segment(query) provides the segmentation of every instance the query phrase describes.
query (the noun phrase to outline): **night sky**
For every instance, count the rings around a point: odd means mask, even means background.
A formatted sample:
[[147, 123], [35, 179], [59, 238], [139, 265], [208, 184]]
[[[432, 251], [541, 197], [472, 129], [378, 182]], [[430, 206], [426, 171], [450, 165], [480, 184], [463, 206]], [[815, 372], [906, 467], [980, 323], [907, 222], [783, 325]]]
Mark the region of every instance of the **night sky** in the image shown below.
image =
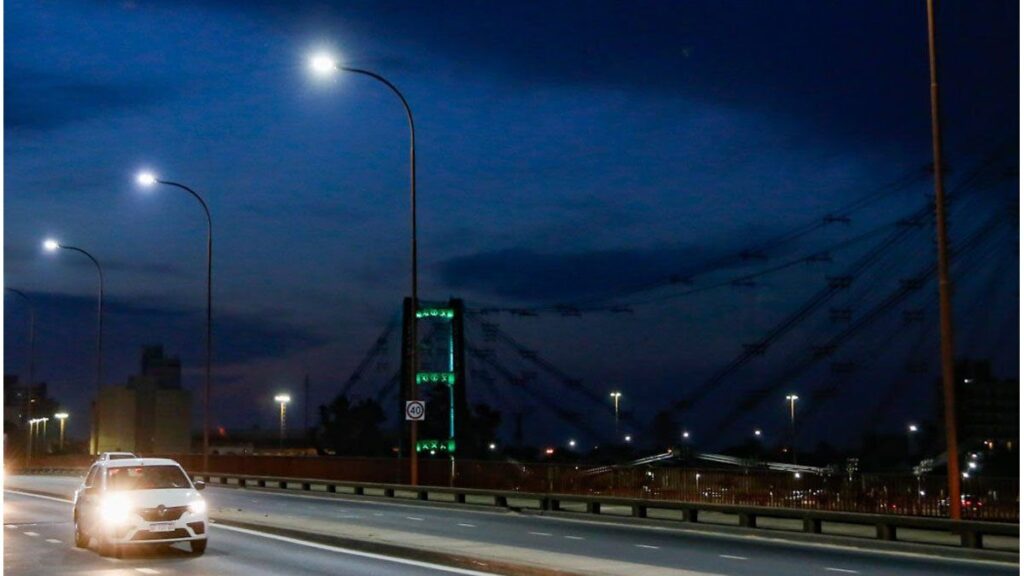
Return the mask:
[[[86, 259], [73, 253], [43, 254], [40, 243], [47, 235], [93, 252], [108, 273], [107, 381], [122, 382], [137, 371], [141, 345], [158, 342], [183, 359], [186, 386], [200, 395], [206, 226], [196, 201], [174, 188], [139, 189], [133, 177], [142, 167], [197, 189], [209, 202], [215, 227], [215, 423], [233, 429], [275, 425], [274, 392], [299, 390], [308, 372], [315, 405], [332, 399], [408, 292], [408, 139], [403, 109], [383, 86], [356, 74], [318, 80], [306, 68], [311, 52], [330, 49], [348, 65], [375, 70], [399, 86], [412, 106], [417, 122], [422, 299], [464, 298], [474, 311], [468, 335], [539, 392], [524, 395], [487, 367], [476, 366], [469, 399], [530, 414], [530, 441], [556, 442], [577, 434], [540, 405], [545, 394], [607, 434], [612, 409], [571, 391], [487, 334], [481, 322], [496, 325], [601, 398], [618, 388], [642, 438], [642, 422], [688, 395], [883, 241], [901, 219], [928, 205], [931, 157], [924, 2], [722, 2], [209, 2], [12, 0], [4, 4], [4, 284], [29, 292], [39, 305], [38, 376], [71, 411], [70, 430], [82, 436], [93, 379], [95, 273]], [[934, 258], [932, 219], [927, 216], [854, 278], [853, 285], [814, 310], [765, 353], [728, 376], [692, 410], [675, 412], [696, 442], [715, 447], [747, 436], [755, 425], [781, 435], [786, 422], [785, 393], [801, 393], [802, 438], [851, 443], [867, 430], [894, 430], [911, 420], [929, 422], [938, 364], [935, 278], [842, 343], [833, 356], [797, 372], [804, 356], [871, 311]], [[1019, 7], [1015, 1], [944, 2], [939, 17], [952, 241], [972, 248], [954, 264], [959, 353], [992, 360], [999, 376], [1016, 377], [1019, 364], [1017, 218], [1009, 206], [1018, 196]], [[26, 313], [20, 301], [6, 297], [4, 372], [24, 373]], [[387, 367], [377, 362], [352, 393], [372, 397], [397, 367], [398, 343], [392, 343]], [[831, 261], [803, 262], [742, 282], [735, 279], [826, 250]], [[765, 385], [774, 390], [722, 426], [718, 421]], [[538, 309], [537, 317], [490, 311], [495, 308]], [[923, 321], [906, 320], [915, 309], [927, 312]], [[849, 218], [813, 226], [840, 212]]]

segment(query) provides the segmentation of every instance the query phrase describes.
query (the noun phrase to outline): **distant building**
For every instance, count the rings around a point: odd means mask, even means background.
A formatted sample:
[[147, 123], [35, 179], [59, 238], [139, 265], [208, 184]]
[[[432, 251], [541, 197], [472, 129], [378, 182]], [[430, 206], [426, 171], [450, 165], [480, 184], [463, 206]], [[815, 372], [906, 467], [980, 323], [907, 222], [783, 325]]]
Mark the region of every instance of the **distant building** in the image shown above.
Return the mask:
[[96, 406], [98, 434], [94, 431], [93, 445], [96, 452], [111, 451], [130, 451], [142, 454], [178, 454], [191, 452], [191, 394], [181, 388], [181, 366], [179, 358], [165, 356], [162, 345], [143, 347], [141, 358], [141, 375], [130, 377], [125, 386], [106, 386], [101, 389]]
[[[4, 424], [15, 427], [23, 427], [26, 420], [25, 409], [25, 399], [29, 391], [27, 386], [20, 382], [18, 375], [4, 375], [3, 399], [4, 403]], [[31, 391], [31, 417], [51, 417], [58, 407], [58, 402], [48, 397], [46, 382], [34, 384]]]
[[[959, 443], [992, 441], [1001, 445], [1014, 444], [1018, 441], [1020, 431], [1019, 422], [1019, 382], [1015, 379], [999, 379], [993, 375], [989, 361], [963, 360], [957, 363], [955, 371], [956, 416]], [[941, 380], [938, 386], [941, 400]], [[944, 403], [938, 403], [941, 412]], [[940, 413], [939, 422], [943, 421]]]

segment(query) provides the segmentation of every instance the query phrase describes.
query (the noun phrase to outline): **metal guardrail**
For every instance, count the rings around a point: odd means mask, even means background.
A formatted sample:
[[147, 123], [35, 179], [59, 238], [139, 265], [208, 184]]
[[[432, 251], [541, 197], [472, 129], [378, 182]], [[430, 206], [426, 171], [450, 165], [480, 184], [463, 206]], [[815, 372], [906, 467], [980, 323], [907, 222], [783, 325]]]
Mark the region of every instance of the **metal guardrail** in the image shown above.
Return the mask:
[[[458, 487], [424, 486], [311, 478], [232, 474], [217, 472], [191, 472], [192, 477], [214, 485], [252, 487], [310, 492], [316, 487], [325, 492], [415, 500], [425, 502], [445, 502], [463, 504], [479, 504], [467, 501], [469, 496], [489, 500], [492, 507], [515, 508], [508, 503], [511, 499], [535, 502], [537, 510], [590, 515], [603, 515], [608, 518], [648, 518], [651, 510], [680, 511], [679, 521], [684, 524], [722, 524], [700, 520], [701, 513], [716, 513], [736, 516], [736, 527], [780, 531], [785, 530], [759, 525], [759, 519], [799, 520], [802, 524], [801, 532], [807, 534], [823, 534], [823, 523], [851, 525], [874, 528], [874, 539], [893, 542], [898, 541], [921, 543], [899, 537], [901, 530], [921, 530], [937, 533], [958, 535], [960, 547], [971, 549], [991, 549], [985, 545], [985, 536], [1001, 536], [1019, 538], [1019, 524], [896, 515], [807, 509], [604, 496], [480, 489]], [[48, 467], [21, 471], [21, 473], [48, 474], [83, 474], [85, 469]], [[567, 504], [582, 505], [582, 513], [566, 509]], [[449, 496], [448, 500], [431, 498], [431, 494]], [[609, 512], [615, 508], [628, 510], [628, 514]]]
[[[737, 527], [773, 529], [758, 525], [758, 518], [802, 520], [802, 533], [822, 534], [822, 523], [835, 523], [874, 527], [876, 540], [900, 542], [899, 529], [913, 529], [960, 535], [960, 546], [972, 549], [985, 549], [984, 536], [1006, 536], [1019, 538], [1019, 525], [1014, 524], [976, 521], [957, 521], [935, 518], [768, 507], [595, 496], [477, 489], [465, 488], [337, 481], [323, 479], [242, 475], [198, 472], [192, 475], [211, 484], [312, 491], [315, 485], [330, 493], [344, 491], [357, 496], [380, 496], [388, 498], [406, 498], [421, 501], [443, 502], [430, 494], [451, 496], [450, 502], [466, 504], [468, 496], [489, 498], [492, 506], [510, 508], [509, 499], [535, 501], [538, 510], [566, 512], [565, 504], [583, 504], [584, 514], [600, 515], [610, 507], [629, 508], [631, 518], [647, 518], [651, 509], [680, 511], [682, 523], [700, 524], [700, 512], [714, 512], [737, 516]], [[622, 514], [604, 514], [609, 517], [622, 517]]]

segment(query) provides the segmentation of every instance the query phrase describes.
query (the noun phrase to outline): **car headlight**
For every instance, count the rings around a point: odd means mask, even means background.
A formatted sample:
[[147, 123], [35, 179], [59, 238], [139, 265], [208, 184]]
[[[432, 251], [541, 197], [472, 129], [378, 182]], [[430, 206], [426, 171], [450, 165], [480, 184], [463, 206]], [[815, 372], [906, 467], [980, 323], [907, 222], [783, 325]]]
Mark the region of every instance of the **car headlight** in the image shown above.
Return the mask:
[[123, 494], [109, 494], [102, 499], [100, 503], [100, 515], [104, 522], [111, 524], [120, 524], [126, 522], [129, 518], [132, 512], [132, 504], [129, 498]]
[[206, 512], [207, 508], [207, 505], [204, 499], [200, 499], [190, 502], [188, 505], [189, 511], [195, 514], [201, 514]]

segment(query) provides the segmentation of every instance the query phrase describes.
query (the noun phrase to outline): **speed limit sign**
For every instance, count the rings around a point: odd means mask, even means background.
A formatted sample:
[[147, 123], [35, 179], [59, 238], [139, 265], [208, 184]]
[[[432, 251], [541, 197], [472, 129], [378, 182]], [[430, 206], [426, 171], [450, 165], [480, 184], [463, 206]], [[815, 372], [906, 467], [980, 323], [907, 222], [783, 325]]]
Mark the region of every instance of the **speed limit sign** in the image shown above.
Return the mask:
[[421, 401], [406, 401], [405, 416], [407, 421], [421, 421], [425, 420], [425, 402]]

